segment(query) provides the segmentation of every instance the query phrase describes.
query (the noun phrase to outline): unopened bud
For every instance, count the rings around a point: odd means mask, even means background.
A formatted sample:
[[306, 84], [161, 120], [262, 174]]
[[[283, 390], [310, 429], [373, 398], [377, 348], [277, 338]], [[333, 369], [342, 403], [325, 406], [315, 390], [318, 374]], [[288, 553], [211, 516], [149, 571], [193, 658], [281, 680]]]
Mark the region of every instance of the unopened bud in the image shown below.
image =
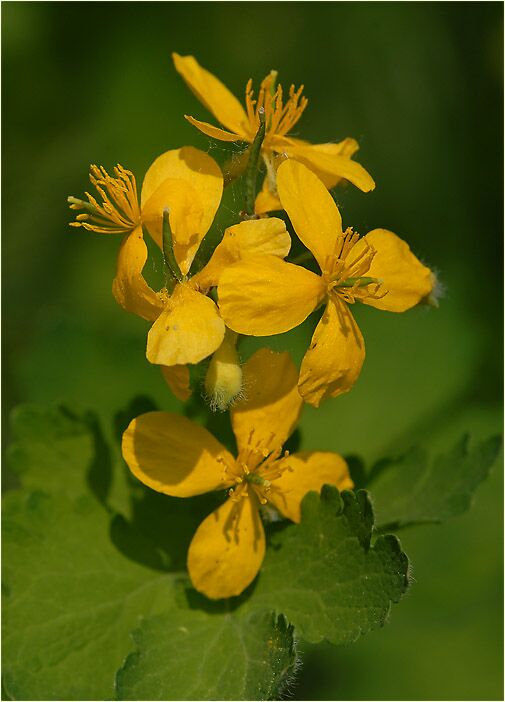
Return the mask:
[[235, 400], [240, 396], [242, 388], [242, 370], [236, 348], [237, 334], [228, 329], [221, 345], [213, 355], [205, 377], [205, 388], [206, 398], [213, 410], [226, 411]]

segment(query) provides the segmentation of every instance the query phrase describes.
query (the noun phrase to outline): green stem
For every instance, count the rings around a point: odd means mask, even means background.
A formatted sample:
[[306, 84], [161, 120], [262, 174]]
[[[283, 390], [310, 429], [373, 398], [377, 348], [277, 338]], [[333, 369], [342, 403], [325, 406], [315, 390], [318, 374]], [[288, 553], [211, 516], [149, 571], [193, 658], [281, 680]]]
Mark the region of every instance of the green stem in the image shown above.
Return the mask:
[[258, 130], [249, 150], [249, 157], [245, 175], [245, 219], [254, 214], [256, 193], [256, 186], [258, 165], [262, 144], [265, 137], [266, 126], [265, 117], [265, 112], [264, 108], [260, 108], [258, 112], [260, 123]]
[[163, 212], [163, 253], [165, 266], [171, 273], [173, 278], [176, 278], [180, 283], [184, 279], [180, 270], [173, 251], [173, 242], [171, 229], [169, 219], [169, 209], [165, 208]]

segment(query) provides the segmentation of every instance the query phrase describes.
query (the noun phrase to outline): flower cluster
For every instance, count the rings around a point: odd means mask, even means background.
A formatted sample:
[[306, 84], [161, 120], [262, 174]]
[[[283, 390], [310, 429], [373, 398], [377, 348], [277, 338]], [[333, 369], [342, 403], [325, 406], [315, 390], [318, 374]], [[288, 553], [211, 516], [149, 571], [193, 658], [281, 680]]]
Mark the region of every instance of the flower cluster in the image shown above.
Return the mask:
[[[183, 498], [221, 489], [227, 498], [197, 529], [188, 551], [188, 569], [194, 587], [212, 599], [238, 595], [256, 578], [265, 553], [265, 538], [261, 515], [267, 509], [295, 522], [300, 521], [300, 503], [306, 493], [328, 483], [345, 490], [354, 487], [345, 461], [340, 455], [324, 452], [283, 453], [283, 445], [295, 428], [304, 403], [317, 407], [323, 401], [349, 391], [357, 380], [365, 358], [364, 339], [350, 309], [357, 302], [391, 312], [402, 312], [433, 298], [435, 276], [394, 232], [376, 228], [362, 237], [343, 221], [329, 189], [348, 181], [365, 193], [376, 187], [371, 175], [352, 158], [359, 146], [351, 137], [337, 143], [311, 144], [289, 134], [308, 105], [302, 87], [283, 90], [274, 70], [262, 81], [256, 95], [249, 80], [245, 88], [245, 107], [217, 78], [200, 66], [194, 57], [173, 55], [175, 68], [220, 126], [186, 116], [190, 123], [211, 138], [242, 145], [223, 169], [206, 153], [190, 146], [167, 151], [154, 161], [143, 179], [139, 199], [135, 175], [118, 164], [111, 176], [103, 167], [91, 166], [90, 179], [98, 195], [86, 192], [86, 200], [69, 197], [70, 208], [79, 211], [72, 225], [92, 232], [122, 236], [111, 292], [121, 307], [151, 322], [145, 351], [148, 362], [160, 366], [164, 379], [178, 399], [186, 401], [192, 393], [190, 367], [206, 362], [205, 396], [213, 410], [229, 411], [237, 446], [236, 458], [203, 427], [177, 414], [152, 411], [133, 420], [123, 435], [123, 456], [133, 474], [147, 486], [162, 493]], [[260, 349], [242, 366], [237, 349], [240, 337], [278, 335], [296, 327], [321, 306], [323, 311], [299, 370], [287, 354]], [[219, 210], [224, 187], [242, 176], [246, 203], [238, 221], [226, 229], [204, 266], [198, 263], [197, 253]], [[165, 281], [154, 290], [143, 275], [149, 254], [146, 237], [161, 251]], [[310, 269], [288, 260], [294, 233], [314, 260]], [[288, 232], [285, 220], [268, 214], [285, 211], [291, 225]], [[258, 174], [264, 174], [262, 187], [256, 194]]]

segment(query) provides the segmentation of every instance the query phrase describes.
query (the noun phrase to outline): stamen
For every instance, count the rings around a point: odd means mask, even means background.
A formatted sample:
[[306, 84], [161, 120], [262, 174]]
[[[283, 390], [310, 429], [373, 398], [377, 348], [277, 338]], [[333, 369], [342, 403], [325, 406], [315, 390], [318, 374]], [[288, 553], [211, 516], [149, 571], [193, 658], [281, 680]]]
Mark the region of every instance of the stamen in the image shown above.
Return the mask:
[[278, 71], [274, 69], [273, 68], [270, 72], [269, 76], [271, 80], [270, 85], [270, 93], [272, 97], [274, 97], [277, 91], [276, 90], [276, 83], [278, 75]]
[[255, 116], [254, 109], [255, 101], [253, 100], [252, 79], [249, 79], [247, 83], [245, 92], [246, 104], [247, 113], [249, 121], [251, 125], [254, 123]]
[[255, 100], [251, 79], [247, 83], [245, 93], [246, 110], [249, 123], [250, 139], [252, 140], [257, 132], [260, 124], [259, 111], [263, 107], [267, 129], [267, 137], [275, 135], [284, 136], [293, 128], [300, 118], [309, 101], [302, 94], [304, 86], [302, 84], [297, 90], [291, 85], [288, 99], [283, 104], [283, 92], [281, 84], [276, 87], [277, 71], [273, 70], [261, 81], [257, 100]]
[[115, 177], [110, 176], [102, 166], [91, 165], [89, 178], [102, 200], [101, 204], [86, 191], [87, 202], [72, 196], [68, 198], [70, 208], [77, 210], [82, 209], [86, 212], [76, 216], [76, 221], [72, 222], [71, 226], [81, 226], [90, 231], [109, 234], [123, 234], [132, 230], [140, 223], [140, 212], [135, 178], [133, 174], [118, 164], [114, 169]]
[[243, 498], [248, 496], [248, 494], [245, 483], [243, 483], [229, 489], [228, 492], [229, 499], [234, 502], [240, 502]]
[[[358, 253], [350, 260], [351, 253], [360, 239], [359, 234], [349, 227], [343, 235], [337, 237], [334, 248], [334, 259], [328, 262], [327, 269], [331, 271], [330, 275], [326, 277], [328, 288], [328, 295], [336, 300], [339, 298], [352, 305], [356, 300], [377, 299], [384, 297], [387, 293], [383, 288], [383, 280], [366, 275], [376, 254], [376, 250], [362, 239]], [[344, 322], [343, 317], [340, 322]]]

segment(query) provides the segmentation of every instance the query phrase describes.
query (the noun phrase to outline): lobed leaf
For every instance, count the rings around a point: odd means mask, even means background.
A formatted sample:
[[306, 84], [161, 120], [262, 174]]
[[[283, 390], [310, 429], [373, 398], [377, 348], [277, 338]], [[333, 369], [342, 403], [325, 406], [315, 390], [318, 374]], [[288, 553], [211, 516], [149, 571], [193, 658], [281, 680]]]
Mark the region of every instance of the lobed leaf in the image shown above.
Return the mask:
[[413, 449], [399, 460], [382, 464], [372, 473], [370, 484], [377, 524], [381, 530], [401, 527], [418, 523], [441, 522], [463, 513], [469, 509], [476, 489], [487, 477], [498, 456], [501, 446], [501, 437], [492, 437], [470, 448], [468, 436], [464, 436], [449, 452], [430, 461], [425, 451], [421, 449]]
[[[14, 409], [11, 416], [12, 441], [7, 451], [7, 459], [10, 467], [19, 477], [24, 487], [31, 489], [40, 489], [44, 486], [47, 491], [57, 490], [71, 497], [83, 494], [87, 489], [88, 472], [94, 459], [96, 437], [93, 432], [91, 421], [78, 416], [63, 407], [44, 408], [32, 405], [22, 405]], [[107, 468], [106, 460], [101, 459], [102, 470]], [[105, 486], [107, 482], [107, 474], [101, 477]]]
[[229, 700], [255, 700], [278, 699], [295, 665], [296, 657], [291, 626], [281, 617], [277, 619], [269, 612], [237, 613], [232, 612], [208, 613], [204, 611], [179, 609], [163, 615], [144, 620], [134, 635], [137, 651], [129, 655], [117, 676], [117, 698], [124, 700], [165, 700], [168, 691], [171, 699], [198, 700], [210, 699]]
[[380, 537], [372, 547], [370, 541], [373, 524], [373, 514], [368, 492], [361, 490], [356, 493], [344, 491], [340, 496], [337, 489], [331, 486], [324, 486], [320, 496], [316, 493], [308, 493], [302, 503], [302, 522], [298, 525], [288, 525], [272, 537], [260, 575], [247, 606], [253, 608], [264, 606], [283, 613], [294, 626], [297, 635], [308, 642], [315, 643], [325, 639], [335, 644], [349, 643], [386, 622], [392, 603], [398, 602], [409, 586], [409, 563], [397, 537], [390, 535]]
[[9, 466], [19, 478], [23, 488], [44, 491], [48, 493], [58, 492], [72, 498], [91, 492], [98, 501], [118, 511], [128, 513], [128, 477], [117, 446], [113, 445], [108, 441], [96, 415], [91, 412], [80, 415], [63, 406], [41, 407], [34, 405], [20, 405], [11, 414], [12, 441], [7, 450], [7, 459]]

